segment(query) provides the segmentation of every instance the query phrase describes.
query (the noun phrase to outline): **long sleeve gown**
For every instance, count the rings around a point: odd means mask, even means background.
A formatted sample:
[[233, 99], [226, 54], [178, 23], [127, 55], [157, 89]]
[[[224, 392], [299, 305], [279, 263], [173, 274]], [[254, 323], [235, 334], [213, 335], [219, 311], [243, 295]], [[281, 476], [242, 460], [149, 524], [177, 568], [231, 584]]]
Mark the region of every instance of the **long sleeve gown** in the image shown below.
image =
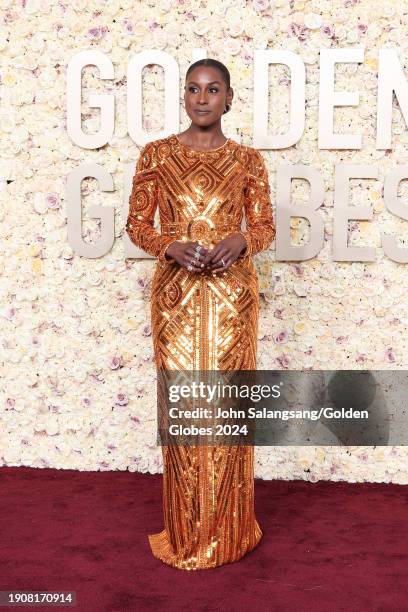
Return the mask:
[[[258, 280], [252, 256], [269, 247], [275, 234], [267, 171], [260, 151], [228, 139], [220, 148], [198, 151], [183, 143], [173, 134], [146, 144], [140, 154], [133, 179], [126, 230], [133, 243], [157, 259], [152, 285], [151, 314], [153, 344], [156, 367], [172, 370], [256, 370], [257, 338], [259, 303]], [[188, 570], [210, 568], [238, 560], [257, 545], [263, 535], [254, 513], [254, 450], [252, 446], [163, 446], [163, 498], [164, 530], [148, 537], [153, 555], [171, 566]], [[211, 249], [220, 239], [240, 231], [246, 239], [246, 249], [224, 273], [191, 272], [165, 256], [167, 246], [176, 240], [193, 240]], [[154, 216], [159, 206], [160, 234], [154, 227]], [[241, 221], [245, 213], [246, 230], [241, 232]]]

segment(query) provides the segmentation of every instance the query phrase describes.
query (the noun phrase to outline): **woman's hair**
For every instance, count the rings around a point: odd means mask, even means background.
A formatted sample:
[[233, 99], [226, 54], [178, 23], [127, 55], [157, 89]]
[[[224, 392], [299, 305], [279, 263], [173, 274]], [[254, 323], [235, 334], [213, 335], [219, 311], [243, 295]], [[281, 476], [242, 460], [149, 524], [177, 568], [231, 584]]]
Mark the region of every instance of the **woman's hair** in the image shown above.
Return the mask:
[[230, 87], [230, 74], [226, 66], [222, 63], [215, 59], [210, 58], [206, 58], [197, 61], [190, 65], [187, 71], [186, 75], [186, 79], [191, 71], [195, 69], [196, 67], [201, 66], [209, 66], [219, 70], [226, 85], [227, 91]]

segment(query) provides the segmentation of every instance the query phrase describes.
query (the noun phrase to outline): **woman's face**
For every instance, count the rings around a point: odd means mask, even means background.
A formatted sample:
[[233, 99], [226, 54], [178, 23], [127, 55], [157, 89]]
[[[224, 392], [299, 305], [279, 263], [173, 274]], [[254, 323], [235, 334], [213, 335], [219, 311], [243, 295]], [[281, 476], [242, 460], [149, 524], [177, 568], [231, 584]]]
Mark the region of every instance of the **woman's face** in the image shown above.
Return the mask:
[[184, 97], [186, 112], [194, 124], [201, 126], [209, 126], [219, 121], [225, 109], [226, 105], [231, 103], [232, 97], [231, 88], [229, 95], [226, 88], [226, 84], [222, 77], [220, 71], [215, 68], [207, 66], [199, 66], [190, 72], [186, 80]]

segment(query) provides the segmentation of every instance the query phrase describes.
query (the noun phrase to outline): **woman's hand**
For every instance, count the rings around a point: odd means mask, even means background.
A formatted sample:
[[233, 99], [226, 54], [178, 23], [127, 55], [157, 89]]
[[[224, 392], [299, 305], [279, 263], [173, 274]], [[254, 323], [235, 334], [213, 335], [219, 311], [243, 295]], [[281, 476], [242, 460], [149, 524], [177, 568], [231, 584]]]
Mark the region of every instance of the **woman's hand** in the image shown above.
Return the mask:
[[247, 242], [242, 234], [236, 233], [221, 240], [216, 245], [209, 253], [208, 257], [205, 259], [204, 263], [207, 264], [207, 269], [213, 272], [222, 272], [229, 268], [236, 260], [242, 252], [247, 246]]
[[189, 265], [193, 266], [191, 272], [202, 272], [207, 262], [210, 251], [201, 245], [199, 253], [196, 253], [196, 249], [199, 244], [198, 242], [186, 241], [175, 241], [168, 246], [165, 252], [165, 257], [169, 256], [173, 258], [182, 266], [188, 269]]

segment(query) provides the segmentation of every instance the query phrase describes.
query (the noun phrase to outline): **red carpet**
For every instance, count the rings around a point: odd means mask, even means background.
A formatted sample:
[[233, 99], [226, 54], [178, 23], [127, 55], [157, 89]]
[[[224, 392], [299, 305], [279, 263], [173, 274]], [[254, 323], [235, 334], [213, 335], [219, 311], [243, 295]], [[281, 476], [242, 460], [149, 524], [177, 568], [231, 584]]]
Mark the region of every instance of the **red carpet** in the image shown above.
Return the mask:
[[[151, 555], [146, 535], [162, 529], [161, 476], [124, 472], [88, 472], [11, 467], [0, 468], [1, 494], [0, 529], [1, 533], [0, 590], [76, 590], [77, 607], [53, 609], [85, 612], [188, 609], [206, 612], [231, 610], [396, 611], [408, 609], [408, 499], [406, 486], [368, 483], [358, 484], [326, 482], [310, 483], [302, 481], [256, 481], [257, 518], [265, 535], [259, 546], [239, 562], [211, 570], [187, 572], [166, 566]], [[43, 606], [30, 610], [45, 610]]]

